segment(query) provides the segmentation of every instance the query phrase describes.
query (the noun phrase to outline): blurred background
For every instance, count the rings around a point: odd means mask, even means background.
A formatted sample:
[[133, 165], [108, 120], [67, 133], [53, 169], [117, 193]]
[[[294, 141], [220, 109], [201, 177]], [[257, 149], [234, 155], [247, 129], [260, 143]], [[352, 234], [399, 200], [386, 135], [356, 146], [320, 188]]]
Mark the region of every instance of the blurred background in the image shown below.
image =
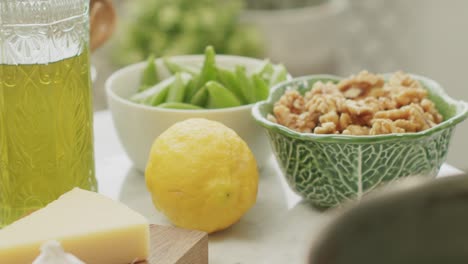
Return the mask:
[[[449, 95], [457, 99], [468, 101], [467, 68], [468, 56], [468, 1], [464, 0], [386, 0], [184, 0], [114, 0], [119, 16], [117, 29], [112, 39], [93, 54], [93, 64], [97, 70], [97, 80], [95, 84], [95, 110], [105, 110], [104, 82], [111, 73], [122, 66], [141, 61], [151, 53], [158, 56], [201, 53], [206, 45], [214, 45], [218, 53], [233, 54], [270, 59], [275, 62], [282, 62], [294, 76], [324, 73], [346, 76], [364, 69], [375, 72], [388, 72], [400, 70], [430, 77], [443, 85]], [[449, 163], [468, 172], [468, 164], [466, 160], [468, 121], [457, 128], [448, 158]]]

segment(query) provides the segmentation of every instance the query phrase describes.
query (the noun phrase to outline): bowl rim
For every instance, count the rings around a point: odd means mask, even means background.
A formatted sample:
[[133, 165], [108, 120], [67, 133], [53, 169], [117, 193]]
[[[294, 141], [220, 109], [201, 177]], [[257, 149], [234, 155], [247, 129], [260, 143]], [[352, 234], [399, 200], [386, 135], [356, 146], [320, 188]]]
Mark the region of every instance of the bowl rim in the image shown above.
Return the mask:
[[[134, 71], [145, 66], [147, 61], [141, 61], [121, 68], [112, 73], [107, 79], [105, 83], [105, 90], [108, 98], [112, 98], [112, 99], [128, 106], [144, 110], [165, 113], [195, 113], [199, 114], [232, 112], [237, 111], [243, 111], [251, 109], [256, 103], [254, 103], [233, 107], [213, 109], [201, 109], [197, 110], [189, 109], [173, 109], [161, 108], [135, 103], [117, 94], [113, 89], [113, 84], [118, 77], [128, 71]], [[217, 63], [219, 63], [218, 59], [223, 60], [232, 60], [245, 61], [246, 65], [248, 63], [261, 65], [266, 60], [256, 58], [233, 55], [216, 54]], [[193, 55], [184, 55], [170, 56], [171, 60], [181, 62], [186, 61], [190, 61], [194, 62], [199, 61], [203, 63], [204, 55], [200, 54]], [[163, 57], [155, 58], [156, 65], [162, 63]]]
[[[260, 109], [267, 105], [273, 105], [275, 102], [273, 96], [277, 90], [281, 89], [286, 86], [306, 81], [325, 79], [333, 79], [338, 81], [344, 78], [334, 75], [321, 74], [317, 75], [309, 75], [296, 78], [286, 81], [280, 83], [271, 88], [267, 100], [256, 103], [252, 109], [252, 114], [257, 123], [269, 130], [291, 137], [304, 140], [312, 140], [317, 142], [332, 143], [367, 143], [409, 139], [416, 139], [429, 136], [439, 131], [452, 127], [466, 119], [468, 116], [468, 103], [461, 100], [456, 100], [448, 96], [442, 87], [435, 81], [426, 77], [414, 74], [408, 74], [413, 78], [424, 83], [424, 85], [428, 86], [447, 103], [456, 107], [456, 114], [450, 118], [433, 127], [423, 131], [412, 133], [399, 133], [379, 135], [366, 135], [362, 136], [356, 135], [317, 134], [311, 133], [303, 133], [295, 131], [287, 127], [270, 121], [266, 118], [262, 116]], [[386, 73], [382, 76], [388, 76], [394, 73]]]
[[[391, 186], [385, 187], [380, 191], [375, 191], [357, 203], [346, 202], [345, 206], [332, 208], [331, 209], [332, 214], [330, 220], [321, 230], [317, 236], [313, 247], [309, 252], [309, 261], [315, 261], [319, 255], [320, 251], [328, 243], [339, 227], [351, 219], [355, 221], [363, 215], [369, 214], [375, 212], [380, 212], [389, 207], [398, 207], [397, 204], [404, 205], [403, 207], [408, 207], [407, 201], [415, 201], [430, 200], [447, 200], [466, 192], [466, 188], [468, 181], [467, 174], [454, 176], [437, 178], [436, 180], [429, 180], [425, 178], [413, 177], [410, 182], [408, 177], [403, 181]], [[411, 206], [417, 206], [413, 202]]]

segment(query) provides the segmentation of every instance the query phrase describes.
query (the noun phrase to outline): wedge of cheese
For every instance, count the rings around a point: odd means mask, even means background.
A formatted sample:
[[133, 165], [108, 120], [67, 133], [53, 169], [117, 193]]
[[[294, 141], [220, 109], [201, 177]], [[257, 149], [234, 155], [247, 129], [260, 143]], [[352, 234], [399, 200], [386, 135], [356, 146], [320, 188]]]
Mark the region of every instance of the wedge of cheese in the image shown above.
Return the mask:
[[125, 264], [147, 259], [149, 252], [149, 224], [145, 218], [124, 205], [97, 193], [87, 191], [76, 188], [63, 195], [57, 200], [51, 203], [44, 208], [29, 215], [0, 230], [0, 263], [17, 264], [31, 264], [40, 253], [41, 244], [51, 240], [58, 240], [65, 250], [88, 264]]

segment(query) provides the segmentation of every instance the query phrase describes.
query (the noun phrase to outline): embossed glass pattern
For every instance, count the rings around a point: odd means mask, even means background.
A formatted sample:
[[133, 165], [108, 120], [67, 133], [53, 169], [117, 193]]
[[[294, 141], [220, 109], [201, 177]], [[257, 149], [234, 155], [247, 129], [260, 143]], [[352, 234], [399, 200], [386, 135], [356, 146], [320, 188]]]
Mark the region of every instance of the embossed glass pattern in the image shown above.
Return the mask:
[[42, 207], [73, 187], [79, 187], [90, 190], [96, 190], [97, 186], [94, 174], [92, 123], [92, 105], [88, 50], [89, 36], [88, 10], [89, 4], [87, 0], [1, 0], [0, 5], [0, 227], [8, 224], [29, 213]]

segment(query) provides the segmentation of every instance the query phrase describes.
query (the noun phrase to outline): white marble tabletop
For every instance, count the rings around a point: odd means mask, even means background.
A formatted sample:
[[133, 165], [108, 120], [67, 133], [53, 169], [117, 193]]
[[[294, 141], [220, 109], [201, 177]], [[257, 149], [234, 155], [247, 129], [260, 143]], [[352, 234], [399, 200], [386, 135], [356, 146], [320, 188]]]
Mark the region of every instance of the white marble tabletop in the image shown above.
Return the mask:
[[[304, 202], [288, 188], [277, 166], [273, 156], [268, 165], [261, 172], [257, 202], [255, 206], [236, 224], [227, 230], [210, 235], [209, 254], [210, 264], [262, 264], [305, 263], [308, 251], [314, 238], [330, 217], [327, 213], [320, 212]], [[148, 218], [151, 223], [170, 225], [167, 219], [153, 207], [149, 194], [146, 190], [143, 174], [132, 167], [131, 163], [120, 144], [113, 125], [110, 113], [105, 111], [95, 113], [95, 141], [96, 171], [99, 187], [99, 192], [114, 199], [119, 200]], [[461, 171], [448, 165], [444, 165], [441, 170], [440, 176], [447, 176], [461, 174]]]

